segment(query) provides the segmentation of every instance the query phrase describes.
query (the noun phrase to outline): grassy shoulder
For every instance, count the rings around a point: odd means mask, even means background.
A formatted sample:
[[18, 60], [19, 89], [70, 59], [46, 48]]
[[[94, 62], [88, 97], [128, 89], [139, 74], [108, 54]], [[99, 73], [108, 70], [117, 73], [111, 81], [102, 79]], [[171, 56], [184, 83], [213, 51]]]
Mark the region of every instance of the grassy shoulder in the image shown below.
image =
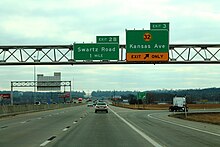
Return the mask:
[[184, 113], [173, 114], [168, 116], [170, 116], [173, 117], [187, 120], [200, 122], [209, 123], [217, 125], [220, 125], [220, 112], [208, 112], [204, 113], [188, 113], [186, 118]]

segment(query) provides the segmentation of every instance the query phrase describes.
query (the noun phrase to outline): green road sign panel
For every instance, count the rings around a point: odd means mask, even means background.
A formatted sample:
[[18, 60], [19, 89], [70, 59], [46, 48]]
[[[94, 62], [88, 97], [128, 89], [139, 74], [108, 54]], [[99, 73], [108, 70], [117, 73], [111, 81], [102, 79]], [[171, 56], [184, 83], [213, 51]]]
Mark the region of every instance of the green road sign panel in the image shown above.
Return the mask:
[[96, 43], [118, 43], [119, 45], [119, 36], [96, 36]]
[[146, 97], [146, 92], [138, 92], [137, 94], [137, 98], [140, 99], [145, 99]]
[[169, 32], [166, 30], [126, 30], [126, 52], [129, 53], [168, 53], [169, 49]]
[[119, 58], [119, 44], [112, 44], [114, 43], [109, 44], [103, 43], [96, 44], [90, 43], [92, 44], [82, 43], [75, 43], [74, 46], [74, 59], [77, 60], [118, 60]]
[[169, 31], [169, 23], [167, 22], [162, 23], [164, 22], [157, 22], [155, 23], [150, 23], [150, 29], [153, 30], [159, 30], [164, 29]]

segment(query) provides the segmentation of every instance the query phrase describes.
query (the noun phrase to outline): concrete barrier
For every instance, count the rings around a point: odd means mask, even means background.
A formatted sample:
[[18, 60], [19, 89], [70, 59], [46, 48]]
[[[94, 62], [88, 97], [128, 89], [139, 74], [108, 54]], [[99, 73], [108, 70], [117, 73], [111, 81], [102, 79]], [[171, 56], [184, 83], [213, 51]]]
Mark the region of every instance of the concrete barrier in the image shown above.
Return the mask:
[[36, 112], [41, 111], [57, 109], [63, 108], [77, 106], [85, 104], [83, 103], [79, 104], [77, 103], [73, 103], [71, 104], [47, 104], [35, 105], [31, 104], [21, 105], [6, 105], [0, 106], [0, 117], [3, 117], [12, 115], [16, 115], [24, 113]]

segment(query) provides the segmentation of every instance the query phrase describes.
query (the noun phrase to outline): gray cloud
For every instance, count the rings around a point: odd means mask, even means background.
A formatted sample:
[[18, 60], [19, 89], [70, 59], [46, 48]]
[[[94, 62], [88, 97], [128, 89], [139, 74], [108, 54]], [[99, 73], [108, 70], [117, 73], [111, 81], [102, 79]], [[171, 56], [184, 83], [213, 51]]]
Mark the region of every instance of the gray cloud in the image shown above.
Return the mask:
[[[219, 43], [220, 37], [219, 27], [220, 21], [220, 11], [218, 7], [220, 2], [216, 0], [209, 1], [189, 0], [182, 1], [166, 0], [157, 0], [153, 1], [147, 0], [130, 1], [124, 0], [113, 0], [109, 1], [97, 0], [90, 1], [86, 0], [77, 1], [73, 0], [65, 0], [61, 1], [55, 0], [21, 0], [19, 3], [12, 0], [1, 0], [0, 5], [2, 6], [0, 16], [0, 45], [33, 44], [71, 44], [74, 42], [95, 42], [95, 35], [119, 35], [121, 44], [125, 44], [125, 29], [149, 29], [149, 22], [170, 22], [170, 43], [180, 43], [184, 44], [191, 43]], [[37, 66], [37, 72], [53, 76], [53, 72], [62, 72], [63, 80], [74, 80], [74, 88], [81, 90], [112, 89], [135, 90], [158, 89], [166, 88], [171, 89], [179, 88], [218, 87], [219, 80], [219, 69], [217, 65], [127, 65], [97, 66]], [[33, 80], [33, 66], [11, 66], [3, 67], [0, 68], [0, 89], [10, 89], [10, 80]]]

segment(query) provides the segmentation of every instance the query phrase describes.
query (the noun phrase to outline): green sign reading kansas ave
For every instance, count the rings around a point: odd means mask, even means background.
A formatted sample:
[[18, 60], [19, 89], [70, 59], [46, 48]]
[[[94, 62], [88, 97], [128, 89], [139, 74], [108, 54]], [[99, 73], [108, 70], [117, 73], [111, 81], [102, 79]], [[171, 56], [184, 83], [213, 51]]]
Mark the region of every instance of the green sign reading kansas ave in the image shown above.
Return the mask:
[[150, 29], [153, 30], [157, 30], [164, 29], [169, 31], [169, 23], [164, 22], [166, 23], [160, 22], [156, 22], [158, 23], [150, 23]]
[[126, 52], [129, 53], [168, 53], [169, 49], [169, 32], [166, 30], [126, 30]]
[[119, 58], [119, 44], [115, 44], [111, 43], [112, 44], [101, 43], [103, 44], [99, 43], [95, 44], [91, 43], [75, 43], [74, 46], [74, 59], [77, 60], [118, 60]]
[[119, 36], [96, 36], [96, 43], [118, 43], [119, 45]]

